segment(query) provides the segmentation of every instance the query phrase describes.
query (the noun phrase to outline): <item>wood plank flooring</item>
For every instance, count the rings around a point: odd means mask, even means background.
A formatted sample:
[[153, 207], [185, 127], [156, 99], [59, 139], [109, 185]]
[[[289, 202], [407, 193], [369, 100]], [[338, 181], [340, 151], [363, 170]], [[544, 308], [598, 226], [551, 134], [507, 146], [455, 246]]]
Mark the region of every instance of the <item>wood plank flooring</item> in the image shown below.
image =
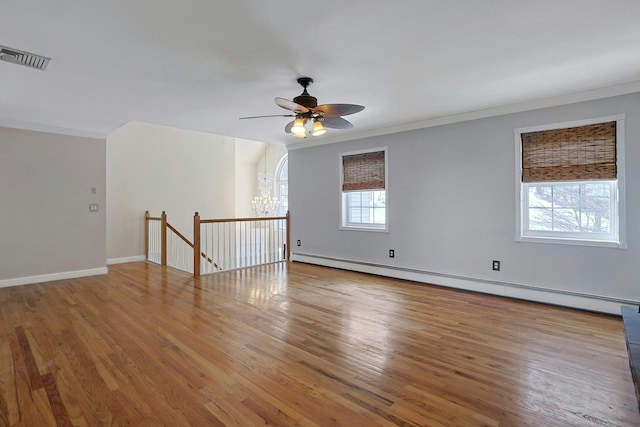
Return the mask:
[[631, 379], [620, 318], [494, 297], [296, 263], [284, 263], [216, 274], [195, 280], [186, 274], [144, 262], [109, 266], [109, 275], [0, 289], [0, 426], [158, 426], [393, 426], [640, 426]]

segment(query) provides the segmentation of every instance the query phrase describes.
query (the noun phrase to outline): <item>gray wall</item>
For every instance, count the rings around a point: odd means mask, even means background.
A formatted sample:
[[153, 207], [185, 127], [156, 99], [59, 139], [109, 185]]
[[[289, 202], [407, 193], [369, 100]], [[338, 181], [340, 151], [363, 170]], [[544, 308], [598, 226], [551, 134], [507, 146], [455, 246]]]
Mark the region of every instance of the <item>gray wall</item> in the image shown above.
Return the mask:
[[[493, 281], [631, 300], [640, 300], [640, 232], [637, 219], [640, 202], [640, 93], [465, 122], [289, 151], [290, 210], [292, 217], [292, 243], [301, 238], [302, 247], [293, 246], [294, 253], [315, 255], [411, 269], [484, 281]], [[514, 129], [519, 128], [615, 115], [626, 113], [626, 175], [627, 249], [620, 249], [534, 243], [517, 243], [515, 239], [516, 177]], [[389, 233], [340, 230], [339, 152], [388, 146], [388, 203]], [[493, 259], [502, 260], [502, 272], [493, 272], [490, 266]], [[395, 259], [388, 258], [389, 248], [395, 249]]]
[[[105, 140], [0, 127], [0, 280], [104, 268], [106, 264], [105, 167]], [[90, 203], [99, 203], [98, 213], [89, 213]], [[96, 193], [92, 195], [91, 188], [96, 187]]]

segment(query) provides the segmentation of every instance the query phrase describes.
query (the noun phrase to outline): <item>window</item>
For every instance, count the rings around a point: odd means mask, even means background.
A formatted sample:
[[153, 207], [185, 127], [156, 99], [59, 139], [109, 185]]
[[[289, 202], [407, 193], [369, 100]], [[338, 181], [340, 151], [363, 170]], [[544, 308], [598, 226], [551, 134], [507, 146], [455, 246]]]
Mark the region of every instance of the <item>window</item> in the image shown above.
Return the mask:
[[280, 210], [281, 210], [280, 214], [284, 216], [288, 210], [288, 154], [284, 154], [284, 155], [279, 162], [276, 169], [275, 190], [275, 195], [279, 202]]
[[616, 196], [617, 190], [616, 181], [599, 181], [570, 182], [548, 183], [525, 183], [525, 213], [528, 226], [526, 230], [530, 235], [539, 236], [545, 236], [550, 233], [567, 238], [581, 237], [586, 239], [616, 241]]
[[624, 185], [622, 172], [624, 116], [572, 123], [550, 127], [516, 130], [519, 157], [518, 181], [518, 220], [517, 241], [531, 241], [624, 247]]
[[348, 207], [347, 210], [347, 226], [358, 226], [362, 224], [375, 225], [382, 225], [386, 224], [386, 205], [385, 200], [387, 192], [383, 191], [359, 191], [346, 193]]
[[342, 213], [341, 228], [346, 229], [352, 229], [382, 231], [387, 231], [388, 227], [387, 213], [386, 168], [386, 148], [341, 154], [342, 178]]

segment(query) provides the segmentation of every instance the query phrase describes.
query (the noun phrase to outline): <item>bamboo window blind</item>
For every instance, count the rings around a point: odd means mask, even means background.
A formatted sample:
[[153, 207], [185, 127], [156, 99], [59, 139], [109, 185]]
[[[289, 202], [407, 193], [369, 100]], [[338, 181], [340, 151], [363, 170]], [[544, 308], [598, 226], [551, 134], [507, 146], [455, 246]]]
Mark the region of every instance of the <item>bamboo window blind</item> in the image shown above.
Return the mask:
[[616, 127], [616, 121], [568, 128], [530, 132], [521, 134], [522, 148], [522, 182], [574, 181], [579, 180], [613, 180], [617, 178]]
[[376, 190], [381, 190], [385, 189], [385, 151], [371, 152], [347, 155], [342, 156], [343, 168], [343, 180], [342, 191], [346, 192], [351, 191]]

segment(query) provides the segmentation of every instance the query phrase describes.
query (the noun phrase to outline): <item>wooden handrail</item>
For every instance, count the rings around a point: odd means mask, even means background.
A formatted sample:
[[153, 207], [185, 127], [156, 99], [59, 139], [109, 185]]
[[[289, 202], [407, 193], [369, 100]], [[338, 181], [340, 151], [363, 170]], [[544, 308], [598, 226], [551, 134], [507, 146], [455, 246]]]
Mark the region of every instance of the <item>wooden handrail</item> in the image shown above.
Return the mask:
[[201, 256], [204, 258], [216, 268], [220, 270], [218, 264], [213, 261], [212, 258], [208, 257], [207, 256], [204, 252], [201, 252]]
[[[172, 231], [188, 245], [193, 249], [195, 245], [191, 242], [183, 235], [169, 223], [167, 223], [167, 227]], [[203, 252], [201, 252], [201, 256], [206, 259], [209, 263], [213, 264], [216, 268], [220, 267], [213, 261], [211, 257], [209, 257]]]
[[177, 230], [171, 225], [172, 224], [167, 223], [167, 227], [172, 231], [187, 244], [192, 248], [194, 247], [193, 243], [192, 243]]
[[256, 222], [268, 220], [286, 220], [288, 216], [284, 216], [280, 217], [261, 217], [239, 218], [215, 219], [200, 219], [200, 223], [211, 223], [234, 222]]

